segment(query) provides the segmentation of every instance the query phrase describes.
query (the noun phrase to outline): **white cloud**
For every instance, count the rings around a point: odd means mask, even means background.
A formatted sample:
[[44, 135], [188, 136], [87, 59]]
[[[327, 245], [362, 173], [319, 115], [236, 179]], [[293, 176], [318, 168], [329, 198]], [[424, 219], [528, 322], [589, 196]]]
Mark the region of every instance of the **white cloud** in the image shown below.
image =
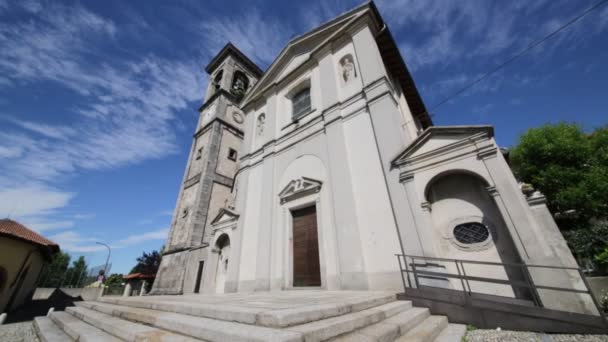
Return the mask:
[[36, 133], [48, 138], [61, 139], [66, 139], [70, 137], [75, 135], [76, 132], [73, 128], [65, 126], [56, 126], [15, 119], [9, 119], [13, 124], [17, 125], [26, 130]]
[[[46, 4], [43, 12], [34, 19], [9, 24], [0, 24], [0, 72], [21, 84], [50, 81], [60, 84], [86, 98], [85, 104], [74, 109], [78, 114], [72, 121], [70, 127], [49, 125], [44, 123], [23, 120], [15, 117], [10, 120], [23, 132], [10, 131], [2, 134], [5, 139], [0, 150], [0, 158], [14, 158], [10, 164], [0, 165], [0, 171], [14, 178], [46, 181], [72, 174], [80, 169], [95, 169], [112, 168], [156, 158], [161, 158], [176, 151], [174, 125], [179, 124], [178, 113], [186, 109], [193, 109], [201, 99], [202, 82], [199, 64], [193, 60], [171, 60], [149, 55], [122, 62], [105, 63], [89, 56], [103, 54], [103, 49], [118, 34], [114, 23], [77, 5], [68, 8], [54, 4]], [[1, 83], [0, 87], [14, 85]]]
[[8, 216], [15, 217], [21, 217], [50, 214], [58, 209], [67, 205], [75, 194], [58, 190], [39, 186], [30, 185], [26, 187], [19, 187], [7, 188], [0, 190], [0, 216], [4, 217]]
[[[9, 87], [24, 87], [42, 82], [51, 82], [72, 91], [77, 101], [70, 107], [65, 106], [61, 116], [70, 126], [54, 125], [26, 118], [28, 113], [21, 113], [7, 118], [5, 113], [1, 114], [3, 129], [0, 136], [0, 215], [10, 215], [39, 231], [74, 229], [76, 217], [60, 216], [75, 195], [72, 191], [59, 190], [57, 184], [83, 170], [100, 170], [120, 167], [166, 156], [176, 151], [175, 125], [181, 124], [179, 114], [186, 110], [192, 113], [190, 119], [194, 120], [196, 104], [201, 100], [204, 79], [196, 56], [183, 59], [167, 59], [150, 54], [117, 60], [109, 60], [105, 49], [114, 46], [121, 35], [113, 21], [92, 12], [78, 3], [67, 6], [51, 2], [32, 1], [20, 4], [29, 14], [10, 23], [0, 21], [0, 90]], [[81, 251], [96, 251], [98, 246], [89, 246], [76, 231], [67, 231], [55, 236], [63, 241], [66, 248]]]
[[107, 249], [101, 245], [95, 244], [96, 239], [84, 236], [77, 232], [73, 231], [66, 231], [51, 236], [48, 238], [52, 241], [58, 244], [63, 251], [85, 253], [101, 251]]
[[[587, 8], [577, 2], [540, 0], [532, 2], [521, 0], [494, 3], [482, 0], [452, 1], [380, 0], [377, 5], [394, 32], [399, 32], [397, 39], [410, 68], [414, 70], [451, 66], [455, 67], [486, 68], [507, 59], [532, 42], [541, 38]], [[591, 14], [581, 22], [575, 24], [535, 50], [537, 53], [542, 52], [544, 59], [559, 48], [575, 49], [594, 35], [603, 32], [608, 26], [608, 10], [604, 9]]]
[[264, 16], [259, 10], [250, 8], [239, 13], [234, 13], [227, 17], [210, 16], [203, 20], [201, 24], [204, 44], [206, 48], [214, 54], [218, 52], [227, 42], [231, 42], [246, 55], [261, 66], [267, 65], [272, 62], [282, 47], [286, 44], [290, 34], [293, 30], [286, 21], [281, 21], [277, 18], [268, 15]]
[[[103, 242], [98, 239], [85, 236], [75, 231], [66, 231], [51, 236], [48, 238], [59, 244], [61, 249], [66, 251], [80, 253], [84, 253], [101, 251], [107, 249], [102, 245], [96, 244], [97, 241]], [[130, 235], [122, 239], [108, 243], [112, 249], [124, 248], [140, 244], [148, 241], [165, 240], [168, 235], [169, 229], [162, 229], [143, 233]]]
[[75, 222], [70, 220], [52, 221], [41, 221], [36, 218], [26, 218], [20, 222], [27, 227], [32, 229], [38, 232], [45, 232], [51, 230], [68, 229], [74, 227]]
[[125, 238], [117, 241], [112, 244], [113, 247], [118, 248], [122, 248], [138, 244], [144, 242], [154, 240], [164, 240], [168, 237], [169, 229], [163, 229], [155, 231], [140, 234], [132, 235]]

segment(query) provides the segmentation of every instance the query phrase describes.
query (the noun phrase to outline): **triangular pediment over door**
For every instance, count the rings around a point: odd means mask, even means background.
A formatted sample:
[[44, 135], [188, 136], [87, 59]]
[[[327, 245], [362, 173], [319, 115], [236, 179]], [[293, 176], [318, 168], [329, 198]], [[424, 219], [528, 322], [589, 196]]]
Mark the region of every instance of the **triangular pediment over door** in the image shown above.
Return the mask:
[[304, 177], [300, 177], [289, 182], [278, 195], [282, 203], [284, 203], [310, 194], [319, 192], [322, 186], [322, 182], [311, 178]]

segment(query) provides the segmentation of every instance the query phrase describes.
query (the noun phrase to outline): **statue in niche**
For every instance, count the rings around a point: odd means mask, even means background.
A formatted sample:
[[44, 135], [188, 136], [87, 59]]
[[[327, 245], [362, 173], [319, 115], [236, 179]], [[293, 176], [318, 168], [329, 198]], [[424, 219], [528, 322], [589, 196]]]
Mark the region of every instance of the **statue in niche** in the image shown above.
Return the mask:
[[262, 136], [264, 131], [265, 121], [265, 114], [261, 114], [258, 116], [257, 123], [257, 134], [258, 136]]
[[340, 60], [341, 70], [341, 74], [344, 82], [347, 83], [352, 79], [357, 77], [355, 67], [352, 56], [349, 54], [345, 56]]

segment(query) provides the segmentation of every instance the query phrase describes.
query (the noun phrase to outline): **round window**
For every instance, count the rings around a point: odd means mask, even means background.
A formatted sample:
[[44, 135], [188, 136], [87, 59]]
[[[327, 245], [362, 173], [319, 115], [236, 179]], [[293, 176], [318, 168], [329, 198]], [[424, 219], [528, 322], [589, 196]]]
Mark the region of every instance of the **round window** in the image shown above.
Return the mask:
[[463, 244], [473, 244], [480, 243], [486, 241], [489, 237], [490, 233], [488, 227], [482, 223], [476, 222], [467, 222], [455, 226], [453, 232], [455, 239], [459, 242]]

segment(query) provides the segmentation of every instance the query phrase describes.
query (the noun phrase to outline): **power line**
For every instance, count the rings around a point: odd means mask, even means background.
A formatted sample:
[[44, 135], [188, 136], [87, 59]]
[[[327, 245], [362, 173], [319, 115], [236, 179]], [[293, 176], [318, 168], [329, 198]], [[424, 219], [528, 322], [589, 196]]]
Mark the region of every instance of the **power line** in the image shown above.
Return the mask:
[[537, 41], [531, 43], [521, 51], [507, 60], [492, 69], [476, 79], [472, 82], [450, 95], [434, 105], [428, 110], [420, 114], [427, 114], [432, 117], [436, 114], [430, 114], [429, 110], [433, 110], [446, 103], [482, 81], [522, 56], [534, 48], [548, 40], [571, 25], [577, 22], [590, 13], [608, 2], [608, 0], [603, 0], [598, 2], [580, 14]]

